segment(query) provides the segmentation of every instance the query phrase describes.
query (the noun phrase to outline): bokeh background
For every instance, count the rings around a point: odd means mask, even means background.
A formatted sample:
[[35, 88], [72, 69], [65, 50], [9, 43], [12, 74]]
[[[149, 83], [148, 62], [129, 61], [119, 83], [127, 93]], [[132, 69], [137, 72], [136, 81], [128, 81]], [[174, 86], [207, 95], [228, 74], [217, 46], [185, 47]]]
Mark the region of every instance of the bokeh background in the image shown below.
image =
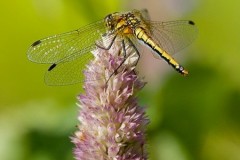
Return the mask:
[[148, 145], [149, 159], [154, 160], [240, 160], [240, 18], [240, 2], [236, 0], [231, 1], [215, 0], [131, 0], [106, 0], [102, 1], [90, 0], [35, 0], [9, 1], [1, 0], [0, 5], [0, 92], [0, 160], [73, 160], [72, 150], [73, 146], [69, 138], [76, 129], [78, 109], [76, 97], [82, 90], [80, 85], [57, 87], [49, 87], [44, 84], [43, 77], [48, 66], [35, 64], [27, 61], [26, 52], [31, 43], [41, 38], [75, 29], [100, 19], [111, 12], [147, 8], [152, 19], [161, 21], [183, 19], [189, 19], [194, 20], [199, 30], [197, 40], [189, 47], [176, 55], [176, 59], [184, 65], [191, 73], [188, 77], [179, 76], [176, 72], [163, 61], [156, 60], [146, 51], [139, 66], [139, 72], [146, 77], [147, 85], [139, 95], [140, 104], [147, 107], [147, 113], [151, 121], [148, 127]]

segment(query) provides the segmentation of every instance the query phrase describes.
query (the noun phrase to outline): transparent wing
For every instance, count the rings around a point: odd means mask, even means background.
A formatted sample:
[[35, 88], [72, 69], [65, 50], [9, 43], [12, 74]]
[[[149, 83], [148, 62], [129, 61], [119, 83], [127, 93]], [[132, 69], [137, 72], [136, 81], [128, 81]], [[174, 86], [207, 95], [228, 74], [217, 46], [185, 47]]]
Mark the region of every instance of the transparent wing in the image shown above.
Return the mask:
[[83, 52], [77, 53], [78, 56], [74, 58], [72, 58], [71, 62], [70, 60], [66, 60], [61, 63], [55, 65], [53, 69], [47, 71], [45, 75], [45, 83], [48, 85], [67, 85], [83, 82], [84, 78], [83, 70], [84, 70], [86, 66], [93, 57], [93, 54], [89, 52], [87, 53]]
[[[48, 85], [69, 85], [85, 81], [94, 81], [102, 79], [104, 77], [92, 79], [86, 79], [86, 78], [83, 72], [85, 72], [86, 66], [94, 57], [94, 56], [90, 51], [89, 53], [90, 48], [92, 50], [90, 46], [79, 51], [78, 52], [64, 58], [59, 62], [61, 63], [53, 63], [48, 70], [45, 75], [45, 83]], [[106, 44], [104, 45], [110, 45], [113, 41], [113, 37], [106, 37], [105, 40], [106, 40]], [[87, 50], [88, 52], [85, 51]]]
[[106, 31], [103, 19], [102, 21], [98, 21], [96, 22], [81, 28], [80, 29], [65, 33], [57, 35], [56, 35], [34, 42], [29, 49], [27, 54], [29, 59], [30, 60], [34, 62], [41, 63], [55, 63], [66, 60], [66, 59], [70, 60], [74, 60], [67, 57], [73, 57], [71, 58], [77, 57], [79, 57], [73, 54], [84, 54], [84, 52], [88, 52], [94, 48], [95, 46], [95, 41], [100, 38], [102, 34], [106, 32]]
[[159, 22], [150, 21], [148, 22], [150, 30], [150, 33], [154, 40], [166, 51], [170, 54], [173, 54], [181, 50], [189, 45], [193, 42], [197, 35], [197, 28], [194, 23], [194, 22], [186, 20], [179, 20], [179, 21]]
[[142, 15], [145, 20], [150, 20], [150, 16], [147, 9], [144, 9], [140, 10], [141, 15]]

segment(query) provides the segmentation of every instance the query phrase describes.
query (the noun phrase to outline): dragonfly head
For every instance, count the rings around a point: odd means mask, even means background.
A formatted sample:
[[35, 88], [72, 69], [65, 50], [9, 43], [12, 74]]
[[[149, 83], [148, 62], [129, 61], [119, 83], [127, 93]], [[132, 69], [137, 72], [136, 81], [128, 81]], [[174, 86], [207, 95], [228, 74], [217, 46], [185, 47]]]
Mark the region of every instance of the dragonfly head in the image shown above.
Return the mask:
[[134, 10], [133, 12], [129, 12], [123, 13], [116, 12], [108, 15], [105, 17], [105, 22], [107, 29], [113, 33], [118, 32], [118, 33], [127, 34], [132, 34], [132, 31], [135, 26], [139, 25], [140, 21], [141, 23], [140, 17], [141, 19], [140, 12], [136, 10], [136, 11]]
[[110, 30], [114, 30], [115, 29], [118, 22], [117, 19], [119, 19], [119, 13], [117, 12], [110, 14], [105, 17], [105, 21], [106, 27]]

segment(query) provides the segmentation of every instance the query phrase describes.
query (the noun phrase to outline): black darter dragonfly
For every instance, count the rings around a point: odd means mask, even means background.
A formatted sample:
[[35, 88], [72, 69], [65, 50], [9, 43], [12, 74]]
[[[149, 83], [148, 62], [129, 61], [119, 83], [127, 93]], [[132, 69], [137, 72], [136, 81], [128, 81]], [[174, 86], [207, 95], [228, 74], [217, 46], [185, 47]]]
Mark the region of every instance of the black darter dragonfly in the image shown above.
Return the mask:
[[121, 13], [117, 12], [107, 15], [104, 19], [72, 31], [65, 33], [56, 35], [39, 40], [33, 43], [29, 49], [27, 54], [29, 59], [30, 60], [37, 63], [44, 63], [51, 64], [45, 76], [45, 82], [49, 85], [65, 85], [78, 83], [83, 81], [84, 76], [82, 71], [85, 69], [85, 65], [94, 57], [90, 52], [98, 47], [103, 48], [95, 42], [105, 36], [110, 36], [109, 45], [106, 49], [110, 49], [116, 38], [120, 38], [124, 47], [124, 43], [132, 44], [138, 55], [138, 59], [141, 57], [135, 45], [144, 44], [150, 48], [156, 58], [163, 59], [177, 71], [183, 75], [187, 75], [188, 71], [183, 68], [171, 55], [179, 51], [189, 45], [196, 37], [197, 30], [193, 21], [186, 20], [172, 21], [167, 22], [151, 21], [148, 17], [146, 9], [142, 11], [134, 10], [133, 11]]

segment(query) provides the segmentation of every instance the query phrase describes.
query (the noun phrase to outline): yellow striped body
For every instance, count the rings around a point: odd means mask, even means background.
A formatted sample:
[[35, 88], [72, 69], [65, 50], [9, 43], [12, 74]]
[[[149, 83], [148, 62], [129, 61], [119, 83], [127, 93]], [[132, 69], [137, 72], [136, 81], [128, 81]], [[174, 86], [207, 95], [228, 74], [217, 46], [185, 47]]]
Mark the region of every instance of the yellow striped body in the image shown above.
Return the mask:
[[175, 59], [164, 50], [147, 34], [143, 28], [139, 27], [137, 27], [136, 29], [135, 27], [134, 33], [137, 38], [138, 39], [144, 43], [152, 49], [158, 58], [162, 58], [169, 64], [177, 71], [183, 75], [185, 75], [184, 76], [188, 74], [188, 71], [183, 68]]
[[[153, 28], [151, 28], [151, 24], [150, 23], [142, 13], [136, 10], [131, 11], [133, 12], [122, 13], [124, 14], [118, 13], [109, 14], [105, 19], [106, 25], [108, 30], [110, 34], [115, 34], [123, 38], [127, 38], [131, 39], [133, 35], [136, 39], [137, 39], [141, 41], [152, 49], [155, 56], [156, 57], [160, 59], [163, 59], [169, 64], [177, 71], [183, 75], [187, 75], [188, 71], [183, 68], [167, 51], [158, 44], [159, 40], [161, 42], [161, 37], [154, 37], [158, 39], [155, 41], [151, 33]], [[183, 27], [189, 27], [194, 25], [194, 22], [190, 21], [182, 21], [184, 22], [178, 25]], [[173, 27], [170, 21], [168, 24], [174, 28], [175, 27], [179, 30], [177, 26], [177, 25]], [[162, 23], [158, 25], [164, 27], [163, 23]], [[157, 31], [158, 34], [161, 34], [161, 31]], [[162, 40], [163, 44], [165, 40]], [[165, 36], [167, 35], [163, 35], [163, 37]], [[130, 41], [132, 40], [128, 40], [126, 41]]]

